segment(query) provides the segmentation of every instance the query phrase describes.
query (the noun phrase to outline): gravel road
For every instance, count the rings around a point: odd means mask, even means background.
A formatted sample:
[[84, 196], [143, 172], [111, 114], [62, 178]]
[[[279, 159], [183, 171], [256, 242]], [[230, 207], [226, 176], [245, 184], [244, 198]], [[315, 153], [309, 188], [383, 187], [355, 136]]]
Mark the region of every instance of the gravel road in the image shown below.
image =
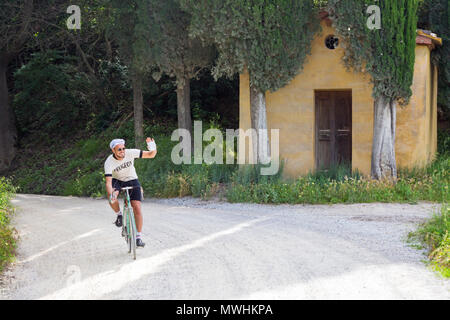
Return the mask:
[[112, 224], [115, 217], [105, 200], [82, 198], [18, 194], [13, 202], [18, 209], [13, 222], [20, 236], [17, 260], [2, 276], [0, 284], [0, 299], [446, 299], [450, 299], [450, 283], [426, 267], [424, 252], [408, 246], [405, 242], [408, 232], [416, 229], [417, 225], [437, 210], [437, 205], [424, 203], [416, 205], [402, 204], [310, 205], [279, 205], [233, 204], [217, 201], [204, 201], [190, 198], [176, 199], [146, 199], [143, 204], [144, 222], [143, 238], [147, 247], [138, 250], [136, 262], [131, 259], [119, 229]]

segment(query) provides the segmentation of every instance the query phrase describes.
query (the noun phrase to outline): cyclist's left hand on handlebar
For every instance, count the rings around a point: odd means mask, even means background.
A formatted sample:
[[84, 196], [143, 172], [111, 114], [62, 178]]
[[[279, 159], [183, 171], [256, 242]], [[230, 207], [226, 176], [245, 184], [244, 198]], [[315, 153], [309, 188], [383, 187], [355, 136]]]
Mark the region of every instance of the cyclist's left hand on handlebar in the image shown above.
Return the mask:
[[110, 202], [114, 202], [117, 198], [117, 193], [115, 190], [110, 196]]

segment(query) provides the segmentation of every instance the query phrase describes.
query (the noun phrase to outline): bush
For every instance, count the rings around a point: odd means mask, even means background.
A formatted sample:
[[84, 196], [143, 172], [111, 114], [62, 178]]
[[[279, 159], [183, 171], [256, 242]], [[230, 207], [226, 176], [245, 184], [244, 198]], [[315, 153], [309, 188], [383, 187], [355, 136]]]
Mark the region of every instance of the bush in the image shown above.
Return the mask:
[[428, 254], [431, 266], [445, 277], [450, 279], [450, 208], [447, 204], [442, 205], [440, 213], [435, 214], [430, 220], [421, 225], [417, 231], [410, 233], [408, 238], [411, 243], [418, 241], [424, 245], [428, 250]]
[[10, 181], [3, 177], [0, 177], [0, 273], [8, 262], [13, 261], [16, 244], [14, 234], [14, 230], [9, 226], [11, 217], [13, 213], [13, 209], [10, 203], [10, 201], [16, 189], [11, 185]]
[[76, 177], [67, 181], [63, 188], [63, 196], [79, 196], [102, 197], [105, 193], [105, 184], [104, 175], [102, 171], [96, 171], [82, 174], [79, 169]]
[[255, 167], [249, 167], [236, 173], [227, 193], [228, 200], [232, 202], [285, 203], [295, 204], [300, 203], [320, 204], [331, 203], [391, 202], [405, 202], [414, 203], [420, 200], [424, 200], [440, 202], [448, 202], [449, 198], [448, 186], [450, 181], [450, 158], [446, 156], [441, 156], [425, 168], [406, 170], [399, 170], [397, 184], [389, 181], [379, 181], [366, 178], [358, 172], [349, 173], [349, 167], [335, 168], [326, 172], [317, 172], [298, 178], [294, 181], [282, 181], [278, 176], [266, 177], [260, 177]]
[[450, 153], [450, 130], [445, 130], [441, 129], [443, 130], [438, 130], [438, 152], [440, 155], [444, 155]]
[[274, 175], [261, 175], [261, 169], [270, 165], [263, 165], [259, 164], [255, 165], [241, 165], [238, 170], [235, 171], [232, 176], [231, 181], [236, 184], [240, 184], [245, 185], [263, 183], [271, 183], [280, 182], [282, 175], [285, 162], [281, 161], [279, 171]]
[[75, 131], [91, 112], [92, 103], [92, 85], [87, 75], [78, 71], [74, 63], [75, 57], [63, 57], [58, 51], [48, 51], [46, 52], [33, 54], [31, 61], [18, 70], [14, 75], [16, 88], [18, 92], [14, 98], [13, 104], [17, 118], [18, 124], [22, 134], [37, 132], [41, 138], [49, 139], [55, 135], [62, 135]]

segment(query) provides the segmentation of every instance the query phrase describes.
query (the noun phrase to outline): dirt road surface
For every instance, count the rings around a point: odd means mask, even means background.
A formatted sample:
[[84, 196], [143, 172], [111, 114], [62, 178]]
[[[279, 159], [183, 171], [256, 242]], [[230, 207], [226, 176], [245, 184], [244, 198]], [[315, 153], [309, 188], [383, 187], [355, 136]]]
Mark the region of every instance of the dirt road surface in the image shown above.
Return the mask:
[[411, 247], [405, 242], [407, 234], [437, 210], [437, 205], [424, 203], [416, 205], [401, 204], [309, 205], [271, 205], [237, 204], [188, 198], [178, 199], [148, 199], [143, 202], [144, 223], [143, 238], [147, 246], [137, 252], [137, 260], [133, 261], [128, 253], [119, 229], [112, 224], [115, 217], [105, 200], [83, 198], [18, 194], [13, 202], [18, 210], [13, 222], [20, 235], [17, 260], [1, 277], [0, 299], [446, 299], [450, 298], [450, 282], [441, 278], [424, 264], [424, 252]]

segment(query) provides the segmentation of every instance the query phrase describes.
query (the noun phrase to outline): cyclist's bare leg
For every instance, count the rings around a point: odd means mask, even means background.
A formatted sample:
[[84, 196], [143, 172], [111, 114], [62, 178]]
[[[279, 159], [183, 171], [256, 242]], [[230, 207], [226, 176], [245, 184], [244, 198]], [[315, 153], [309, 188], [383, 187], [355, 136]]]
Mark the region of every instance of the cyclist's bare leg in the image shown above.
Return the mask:
[[[116, 199], [115, 200], [111, 202], [110, 200], [109, 203], [111, 207], [114, 211], [116, 213], [118, 213], [120, 210], [119, 202], [117, 196], [118, 198], [119, 191], [115, 190], [113, 193], [116, 195]], [[107, 196], [110, 197], [110, 195]]]
[[142, 230], [143, 222], [143, 218], [141, 210], [141, 201], [135, 200], [131, 200], [131, 205], [133, 209], [136, 224], [137, 232], [141, 232]]

